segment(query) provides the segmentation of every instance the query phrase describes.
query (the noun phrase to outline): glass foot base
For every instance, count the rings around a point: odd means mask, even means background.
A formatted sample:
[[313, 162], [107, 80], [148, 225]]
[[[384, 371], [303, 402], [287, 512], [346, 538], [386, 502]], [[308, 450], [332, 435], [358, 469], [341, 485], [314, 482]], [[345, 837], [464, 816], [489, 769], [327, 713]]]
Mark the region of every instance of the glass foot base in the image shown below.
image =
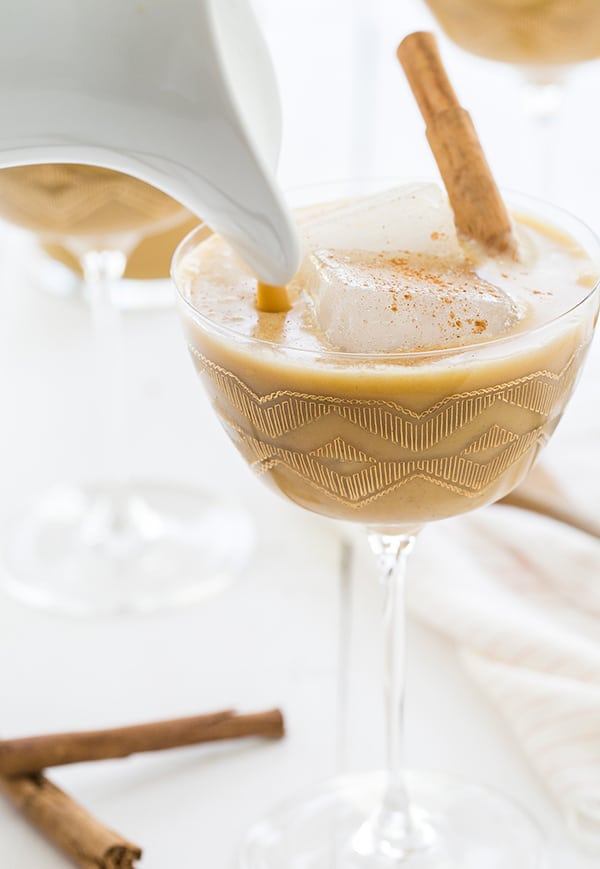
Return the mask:
[[145, 611], [191, 602], [216, 594], [228, 586], [248, 561], [254, 542], [253, 526], [245, 513], [236, 507], [194, 490], [165, 485], [133, 485], [122, 491], [101, 486], [56, 489], [48, 493], [7, 529], [2, 543], [0, 587], [21, 600], [47, 609], [91, 615], [133, 611]]
[[304, 799], [285, 805], [251, 830], [241, 852], [240, 864], [243, 869], [541, 869], [545, 866], [543, 842], [539, 830], [526, 814], [508, 799], [483, 787], [434, 773], [408, 773], [406, 779], [412, 804], [413, 844], [403, 855], [388, 856], [385, 848], [365, 847], [365, 821], [378, 807], [383, 791], [384, 774], [372, 773], [340, 778], [327, 783]]

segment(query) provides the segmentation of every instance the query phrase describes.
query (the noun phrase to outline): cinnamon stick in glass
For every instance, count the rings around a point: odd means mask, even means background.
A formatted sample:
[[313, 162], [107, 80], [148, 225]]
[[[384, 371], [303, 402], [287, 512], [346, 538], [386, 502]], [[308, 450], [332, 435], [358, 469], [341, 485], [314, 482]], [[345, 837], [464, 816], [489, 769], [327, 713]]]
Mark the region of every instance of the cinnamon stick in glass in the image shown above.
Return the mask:
[[85, 809], [41, 774], [10, 778], [0, 777], [0, 789], [24, 815], [78, 866], [84, 869], [133, 869], [135, 862], [141, 858], [142, 852], [140, 848], [103, 825]]
[[278, 739], [284, 735], [284, 720], [280, 710], [273, 709], [251, 714], [239, 715], [230, 710], [192, 717], [156, 722], [106, 730], [55, 734], [5, 740], [0, 741], [0, 775], [11, 776], [37, 772], [45, 768], [83, 762], [126, 757], [135, 753], [168, 749], [216, 741], [255, 736]]
[[508, 252], [516, 253], [516, 245], [508, 213], [494, 180], [469, 114], [460, 104], [443, 66], [433, 34], [425, 32], [415, 32], [406, 37], [398, 47], [397, 54], [425, 121], [427, 138], [446, 188], [458, 232], [481, 243], [488, 251], [497, 253]]

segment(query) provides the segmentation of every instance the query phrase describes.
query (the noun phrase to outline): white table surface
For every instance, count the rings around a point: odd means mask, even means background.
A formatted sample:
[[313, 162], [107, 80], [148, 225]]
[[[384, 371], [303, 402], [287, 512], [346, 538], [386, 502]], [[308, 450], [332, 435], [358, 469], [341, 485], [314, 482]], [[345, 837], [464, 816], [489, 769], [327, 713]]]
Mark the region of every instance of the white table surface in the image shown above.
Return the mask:
[[[249, 711], [281, 704], [288, 720], [289, 738], [278, 744], [246, 743], [204, 747], [56, 771], [52, 777], [110, 825], [145, 847], [145, 869], [224, 869], [233, 865], [236, 846], [247, 826], [279, 800], [341, 769], [367, 769], [381, 764], [381, 711], [378, 678], [378, 589], [364, 543], [357, 538], [350, 599], [352, 639], [348, 718], [341, 726], [337, 698], [340, 623], [339, 528], [285, 504], [252, 477], [216, 425], [192, 371], [173, 311], [129, 314], [126, 321], [131, 422], [124, 454], [133, 476], [175, 481], [228, 491], [252, 510], [260, 534], [256, 557], [236, 587], [200, 605], [146, 616], [81, 620], [42, 613], [3, 597], [0, 601], [0, 726], [4, 735], [107, 726], [235, 706]], [[406, 31], [432, 23], [417, 0], [370, 0], [369, 4], [324, 0], [256, 0], [281, 83], [286, 122], [281, 170], [286, 185], [359, 174], [433, 175], [420, 121], [393, 58], [393, 48]], [[4, 227], [0, 247], [0, 394], [4, 447], [0, 455], [0, 520], [5, 521], [27, 497], [62, 479], [89, 478], [95, 468], [89, 318], [84, 304], [43, 294], [37, 286], [26, 239]], [[593, 869], [600, 858], [582, 853], [569, 838], [555, 807], [501, 721], [460, 669], [448, 643], [411, 622], [406, 757], [411, 768], [444, 769], [499, 787], [522, 802], [536, 816], [547, 838], [551, 869]], [[511, 71], [468, 57], [444, 42], [444, 52], [463, 102], [472, 110], [500, 183], [533, 192], [531, 161], [518, 159], [526, 140], [519, 122], [517, 83]], [[600, 85], [599, 65], [575, 72], [557, 141], [559, 174], [552, 197], [599, 226], [596, 117], [587, 109]], [[545, 459], [567, 490], [592, 510], [599, 506], [598, 423], [593, 419], [600, 397], [600, 349], [597, 342], [578, 391]], [[0, 866], [7, 869], [60, 869], [66, 861], [0, 801]]]

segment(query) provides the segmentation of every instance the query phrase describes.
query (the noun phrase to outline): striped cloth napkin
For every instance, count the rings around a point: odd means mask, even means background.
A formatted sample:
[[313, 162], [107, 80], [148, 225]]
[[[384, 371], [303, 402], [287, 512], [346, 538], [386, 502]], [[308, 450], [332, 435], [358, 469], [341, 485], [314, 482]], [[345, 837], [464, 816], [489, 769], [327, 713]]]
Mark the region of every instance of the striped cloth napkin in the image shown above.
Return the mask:
[[[463, 665], [504, 717], [528, 758], [558, 803], [574, 836], [585, 845], [600, 848], [600, 542], [578, 531], [524, 511], [495, 506], [471, 515], [429, 527], [416, 550], [408, 594], [410, 609], [419, 619], [456, 642]], [[444, 553], [443, 566], [440, 570], [440, 552]]]

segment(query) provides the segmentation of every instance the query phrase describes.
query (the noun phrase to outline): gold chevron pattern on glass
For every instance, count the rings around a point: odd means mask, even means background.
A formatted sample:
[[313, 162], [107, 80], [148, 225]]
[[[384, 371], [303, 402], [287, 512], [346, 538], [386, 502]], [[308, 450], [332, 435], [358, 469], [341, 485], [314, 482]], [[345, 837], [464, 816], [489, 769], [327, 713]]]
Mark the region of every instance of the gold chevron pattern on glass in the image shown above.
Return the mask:
[[[418, 413], [395, 402], [376, 399], [355, 399], [279, 390], [260, 396], [232, 372], [225, 369], [189, 347], [220, 400], [218, 409], [224, 423], [236, 435], [235, 439], [244, 456], [258, 474], [283, 466], [319, 491], [351, 508], [363, 506], [418, 477], [467, 498], [479, 495], [542, 442], [548, 420], [561, 410], [572, 388], [578, 368], [576, 352], [559, 374], [545, 369], [511, 381], [449, 396]], [[514, 431], [497, 420], [511, 406], [519, 409], [519, 420], [527, 419], [526, 431]], [[331, 415], [338, 415], [345, 433], [332, 437], [330, 418], [324, 427], [322, 443], [315, 447], [319, 427]], [[347, 437], [349, 428], [361, 433], [360, 445]], [[312, 426], [311, 437], [299, 437], [300, 430]]]

